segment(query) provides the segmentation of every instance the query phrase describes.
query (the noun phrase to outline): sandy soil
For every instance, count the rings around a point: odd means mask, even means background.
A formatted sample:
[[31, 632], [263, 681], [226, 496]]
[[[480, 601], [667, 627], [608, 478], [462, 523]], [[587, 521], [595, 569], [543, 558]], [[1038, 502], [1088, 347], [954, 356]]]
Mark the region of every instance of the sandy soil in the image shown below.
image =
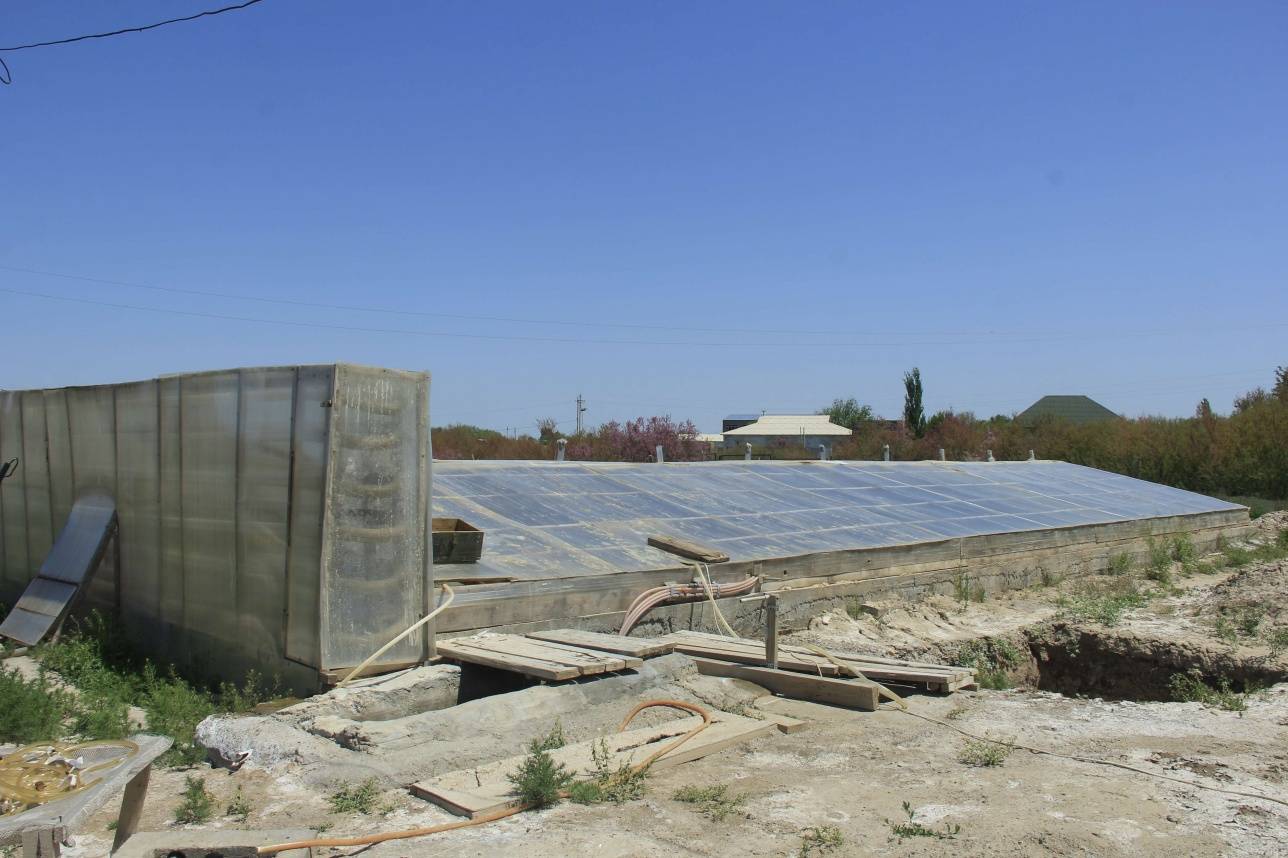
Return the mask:
[[[909, 713], [891, 709], [867, 713], [781, 700], [775, 710], [810, 721], [803, 732], [769, 737], [651, 776], [646, 798], [622, 805], [582, 806], [567, 804], [467, 830], [371, 847], [360, 853], [372, 856], [672, 856], [897, 855], [1015, 856], [1026, 855], [1267, 856], [1288, 854], [1288, 804], [1219, 792], [1228, 789], [1288, 801], [1288, 683], [1249, 696], [1246, 712], [1221, 711], [1195, 703], [1110, 701], [1022, 689], [908, 697]], [[210, 769], [155, 772], [142, 828], [167, 830], [187, 773], [203, 776], [221, 811], [239, 787], [254, 809], [244, 824], [224, 817], [206, 825], [210, 828], [325, 828], [329, 836], [348, 836], [455, 820], [398, 789], [385, 792], [383, 814], [334, 816], [328, 809], [325, 790], [310, 788], [288, 772], [276, 774], [248, 767], [236, 773]], [[881, 618], [829, 615], [798, 637], [835, 648], [918, 655], [949, 652], [966, 640], [1018, 634], [1057, 615], [1054, 589], [1015, 593], [966, 607], [947, 599], [889, 609]], [[1154, 600], [1123, 618], [1123, 633], [1222, 648], [1252, 660], [1270, 658], [1261, 642], [1214, 640], [1215, 617], [1250, 604], [1265, 606], [1269, 625], [1287, 622], [1288, 568], [1282, 562], [1182, 580], [1180, 594]], [[1116, 768], [1014, 749], [997, 767], [968, 766], [958, 759], [968, 740], [953, 728], [1062, 753], [1121, 763], [1193, 784], [1189, 785]], [[742, 811], [716, 823], [671, 796], [680, 786], [719, 784], [746, 798]], [[105, 854], [113, 812], [103, 811], [66, 854], [73, 857]], [[892, 826], [907, 821], [904, 802], [930, 831], [956, 830], [952, 837], [897, 837]], [[830, 851], [804, 849], [810, 828], [836, 826], [845, 842]], [[359, 850], [323, 850], [318, 854], [358, 854]]]

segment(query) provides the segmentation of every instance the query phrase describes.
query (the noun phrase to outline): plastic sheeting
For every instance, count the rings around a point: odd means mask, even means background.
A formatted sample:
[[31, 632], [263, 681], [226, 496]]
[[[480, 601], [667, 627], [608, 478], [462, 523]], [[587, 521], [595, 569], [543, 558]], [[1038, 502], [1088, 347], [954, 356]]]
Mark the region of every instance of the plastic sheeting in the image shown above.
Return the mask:
[[487, 532], [478, 571], [527, 579], [557, 578], [676, 567], [675, 557], [645, 545], [648, 536], [668, 533], [721, 549], [735, 561], [771, 559], [825, 551], [898, 545], [959, 537], [1241, 509], [1220, 500], [1085, 467], [1050, 461], [975, 463], [911, 462], [740, 462], [645, 464], [439, 461], [435, 465], [434, 515], [460, 517]]
[[[10, 604], [41, 565], [76, 498], [96, 490], [115, 498], [120, 521], [120, 571], [102, 569], [89, 590], [91, 605], [120, 609], [127, 631], [159, 657], [234, 676], [252, 667], [269, 674], [289, 672], [293, 663], [323, 670], [353, 666], [421, 615], [428, 568], [425, 523], [428, 375], [341, 365], [239, 369], [182, 375], [119, 385], [0, 393], [0, 456], [21, 458], [20, 468], [0, 489], [0, 583]], [[415, 659], [432, 639], [421, 635], [389, 653], [388, 661]], [[387, 495], [354, 499], [347, 487], [363, 483]]]

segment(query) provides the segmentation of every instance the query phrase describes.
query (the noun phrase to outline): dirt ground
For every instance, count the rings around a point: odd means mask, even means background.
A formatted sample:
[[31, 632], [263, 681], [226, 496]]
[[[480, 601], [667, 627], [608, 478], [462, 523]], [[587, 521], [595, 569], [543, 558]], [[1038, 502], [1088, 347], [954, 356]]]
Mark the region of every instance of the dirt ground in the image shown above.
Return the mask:
[[[1050, 623], [1060, 623], [1057, 587], [1012, 593], [965, 606], [948, 598], [888, 608], [880, 617], [828, 614], [795, 638], [842, 650], [947, 657], [971, 640], [1008, 638], [1024, 647], [1025, 661], [1010, 672], [1031, 687], [963, 692], [951, 696], [909, 695], [907, 713], [891, 705], [872, 713], [781, 700], [774, 710], [809, 721], [802, 733], [772, 735], [650, 776], [646, 797], [620, 805], [563, 805], [460, 831], [359, 849], [321, 850], [316, 854], [387, 856], [616, 856], [1019, 855], [1272, 856], [1288, 854], [1288, 682], [1247, 695], [1245, 711], [1226, 711], [1194, 702], [1159, 702], [1063, 695], [1042, 689]], [[1218, 619], [1258, 605], [1264, 632], [1288, 623], [1288, 565], [1282, 561], [1177, 579], [1177, 590], [1128, 612], [1115, 629], [1073, 629], [1111, 639], [1103, 653], [1131, 656], [1115, 688], [1130, 687], [1141, 660], [1178, 650], [1206, 665], [1288, 676], [1281, 654], [1272, 654], [1260, 637], [1217, 635]], [[212, 768], [155, 772], [141, 829], [169, 830], [186, 774], [203, 776], [221, 812], [239, 788], [253, 809], [245, 823], [218, 817], [205, 828], [312, 828], [334, 838], [457, 820], [399, 789], [385, 791], [376, 814], [331, 814], [324, 790], [306, 786], [288, 771], [268, 772], [249, 765], [236, 773]], [[1063, 754], [1125, 764], [1151, 774], [1013, 749], [995, 766], [967, 765], [959, 759], [969, 740], [958, 729]], [[745, 800], [737, 812], [718, 822], [671, 798], [678, 788], [723, 785]], [[106, 853], [114, 812], [104, 811], [64, 854], [75, 858]], [[811, 840], [811, 831], [834, 826], [844, 842], [826, 847]], [[910, 820], [932, 834], [900, 837], [895, 827]]]

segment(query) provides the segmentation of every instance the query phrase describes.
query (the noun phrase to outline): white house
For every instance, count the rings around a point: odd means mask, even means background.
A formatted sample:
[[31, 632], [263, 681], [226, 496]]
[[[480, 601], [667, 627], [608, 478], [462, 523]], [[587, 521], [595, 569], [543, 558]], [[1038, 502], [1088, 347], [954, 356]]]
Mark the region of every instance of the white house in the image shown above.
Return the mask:
[[827, 414], [773, 415], [766, 414], [749, 424], [725, 431], [723, 435], [725, 447], [737, 447], [749, 442], [754, 446], [800, 446], [812, 451], [823, 445], [830, 455], [833, 446], [838, 439], [851, 436], [852, 430], [833, 423]]

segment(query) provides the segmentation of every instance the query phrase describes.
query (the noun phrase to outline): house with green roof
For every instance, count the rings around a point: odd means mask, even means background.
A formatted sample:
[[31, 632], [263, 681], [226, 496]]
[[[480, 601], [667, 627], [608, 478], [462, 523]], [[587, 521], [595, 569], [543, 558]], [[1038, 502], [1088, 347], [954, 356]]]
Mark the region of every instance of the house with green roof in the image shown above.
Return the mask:
[[1076, 424], [1084, 424], [1119, 419], [1119, 415], [1099, 403], [1084, 395], [1049, 395], [1043, 397], [1015, 417], [1016, 422], [1032, 425], [1044, 420], [1066, 421]]

